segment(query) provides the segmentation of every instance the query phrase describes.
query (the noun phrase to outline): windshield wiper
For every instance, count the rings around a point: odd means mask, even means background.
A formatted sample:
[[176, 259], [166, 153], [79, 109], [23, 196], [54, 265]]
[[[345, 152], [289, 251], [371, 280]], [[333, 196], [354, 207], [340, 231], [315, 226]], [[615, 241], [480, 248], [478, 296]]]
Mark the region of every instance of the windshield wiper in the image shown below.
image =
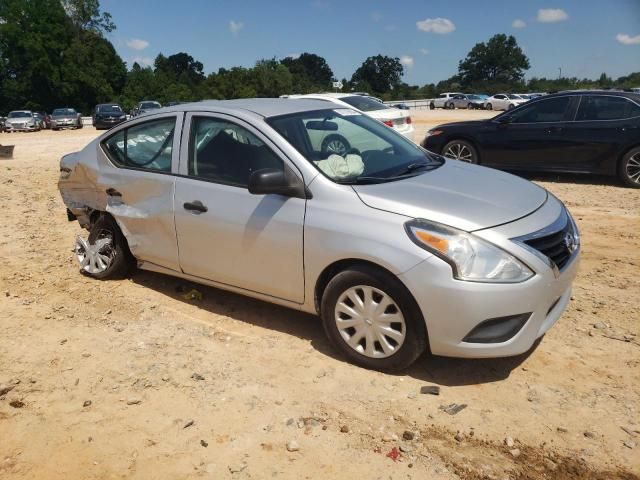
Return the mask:
[[399, 178], [403, 178], [416, 171], [421, 169], [425, 169], [425, 171], [432, 170], [442, 165], [442, 163], [438, 162], [416, 162], [408, 165], [398, 172], [393, 176], [388, 178], [396, 179]]

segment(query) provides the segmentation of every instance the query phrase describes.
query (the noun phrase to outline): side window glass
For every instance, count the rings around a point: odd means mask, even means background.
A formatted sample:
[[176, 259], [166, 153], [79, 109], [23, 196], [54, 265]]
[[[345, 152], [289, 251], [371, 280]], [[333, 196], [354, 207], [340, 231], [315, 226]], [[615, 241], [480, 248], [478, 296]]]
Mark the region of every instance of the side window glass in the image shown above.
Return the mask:
[[119, 167], [142, 169], [165, 172], [171, 172], [171, 163], [175, 118], [171, 117], [141, 124], [122, 130], [106, 139], [102, 144], [110, 160]]
[[605, 96], [583, 96], [580, 104], [576, 120], [585, 121], [622, 119], [631, 117], [640, 116], [640, 106], [622, 97]]
[[275, 169], [284, 170], [284, 163], [272, 150], [248, 130], [236, 124], [216, 119], [205, 117], [193, 117], [191, 130], [188, 169], [188, 175], [230, 185], [247, 188], [250, 175], [254, 172], [263, 169]]
[[557, 122], [566, 120], [566, 113], [571, 103], [571, 97], [561, 97], [539, 101], [512, 114], [512, 123], [528, 123]]
[[104, 148], [110, 160], [117, 165], [123, 166], [125, 163], [125, 155], [124, 151], [125, 149], [124, 130], [123, 130], [108, 138], [103, 143]]
[[175, 124], [175, 118], [154, 121], [134, 126], [126, 130], [126, 166], [169, 172], [171, 171], [171, 165], [172, 147]]

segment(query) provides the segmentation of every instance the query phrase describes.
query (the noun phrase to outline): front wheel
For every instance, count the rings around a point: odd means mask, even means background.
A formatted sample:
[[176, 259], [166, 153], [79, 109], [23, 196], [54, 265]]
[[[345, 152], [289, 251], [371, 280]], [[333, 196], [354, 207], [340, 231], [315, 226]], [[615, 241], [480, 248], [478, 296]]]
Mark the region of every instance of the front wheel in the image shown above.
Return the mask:
[[490, 103], [489, 102], [486, 106], [487, 111], [488, 110], [492, 110], [493, 108], [492, 104]]
[[477, 151], [472, 144], [464, 140], [454, 140], [447, 143], [442, 150], [442, 154], [444, 157], [461, 161], [468, 163], [477, 164], [479, 163]]
[[430, 110], [434, 110], [436, 108], [434, 102], [431, 102], [429, 106]]
[[509, 104], [507, 108], [507, 110], [510, 110], [514, 108], [514, 105], [513, 104]]
[[621, 158], [618, 170], [619, 177], [623, 184], [629, 187], [636, 188], [640, 188], [640, 147], [636, 147], [628, 152]]
[[106, 279], [125, 278], [130, 271], [134, 263], [134, 259], [129, 250], [126, 241], [115, 220], [108, 216], [102, 216], [91, 226], [88, 238], [77, 237], [74, 252], [80, 266], [81, 273], [97, 279]]
[[415, 300], [397, 278], [383, 271], [365, 265], [355, 266], [336, 275], [328, 284], [322, 297], [321, 314], [325, 331], [333, 346], [340, 351], [352, 362], [363, 367], [390, 372], [402, 370], [409, 366], [427, 349], [427, 334], [422, 314]]
[[348, 152], [351, 148], [350, 144], [345, 138], [340, 135], [336, 134], [331, 134], [326, 137], [322, 143], [321, 147], [321, 151], [326, 154], [336, 154], [344, 157]]

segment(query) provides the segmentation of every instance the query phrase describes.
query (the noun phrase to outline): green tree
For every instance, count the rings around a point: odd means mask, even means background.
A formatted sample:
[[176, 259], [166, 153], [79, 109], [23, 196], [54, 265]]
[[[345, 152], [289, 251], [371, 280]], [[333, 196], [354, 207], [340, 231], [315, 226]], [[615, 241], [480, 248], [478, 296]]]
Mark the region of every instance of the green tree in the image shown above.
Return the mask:
[[352, 76], [351, 81], [352, 86], [359, 90], [368, 85], [374, 93], [383, 93], [388, 92], [399, 84], [404, 73], [404, 69], [399, 59], [381, 55], [372, 57], [368, 57]]
[[507, 87], [521, 83], [524, 76], [524, 72], [530, 68], [529, 60], [518, 45], [516, 39], [512, 35], [496, 34], [486, 43], [477, 43], [459, 64], [459, 76], [463, 87], [486, 87], [486, 85], [503, 85]]
[[91, 31], [97, 34], [101, 34], [105, 32], [112, 32], [116, 27], [112, 20], [112, 16], [106, 12], [101, 12], [99, 0], [61, 0], [67, 14], [78, 30]]
[[292, 76], [292, 88], [294, 93], [307, 93], [320, 90], [325, 90], [329, 88], [333, 77], [333, 72], [324, 58], [315, 54], [305, 52], [296, 58], [288, 57], [281, 60], [280, 63], [288, 69]]

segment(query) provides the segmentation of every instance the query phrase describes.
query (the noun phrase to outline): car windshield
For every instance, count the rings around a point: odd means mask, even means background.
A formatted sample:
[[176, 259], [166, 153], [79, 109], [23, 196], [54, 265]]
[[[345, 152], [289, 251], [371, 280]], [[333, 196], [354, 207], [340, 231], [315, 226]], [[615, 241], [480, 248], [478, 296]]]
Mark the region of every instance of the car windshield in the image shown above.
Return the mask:
[[64, 108], [60, 109], [56, 109], [52, 112], [52, 116], [54, 117], [63, 116], [72, 116], [77, 114], [75, 110], [70, 108]]
[[156, 109], [161, 108], [161, 105], [157, 102], [142, 102], [139, 107], [141, 110], [145, 110]]
[[519, 100], [523, 98], [518, 95], [514, 94], [510, 94], [508, 95], [507, 95], [509, 99]]
[[14, 111], [9, 113], [8, 118], [23, 118], [32, 117], [32, 113], [29, 111]]
[[467, 98], [473, 100], [478, 100], [482, 99], [482, 97], [478, 95], [472, 94], [471, 95], [467, 95]]
[[270, 118], [266, 121], [323, 174], [337, 183], [356, 184], [377, 183], [398, 180], [423, 173], [442, 164], [440, 157], [435, 157], [383, 124], [354, 110], [337, 108], [337, 109], [305, 112]]
[[369, 97], [363, 96], [353, 95], [355, 96], [342, 97], [340, 100], [361, 111], [366, 112], [388, 109], [389, 107]]
[[118, 114], [122, 113], [122, 108], [118, 105], [100, 105], [102, 106], [98, 106], [97, 111], [100, 113], [109, 113]]

